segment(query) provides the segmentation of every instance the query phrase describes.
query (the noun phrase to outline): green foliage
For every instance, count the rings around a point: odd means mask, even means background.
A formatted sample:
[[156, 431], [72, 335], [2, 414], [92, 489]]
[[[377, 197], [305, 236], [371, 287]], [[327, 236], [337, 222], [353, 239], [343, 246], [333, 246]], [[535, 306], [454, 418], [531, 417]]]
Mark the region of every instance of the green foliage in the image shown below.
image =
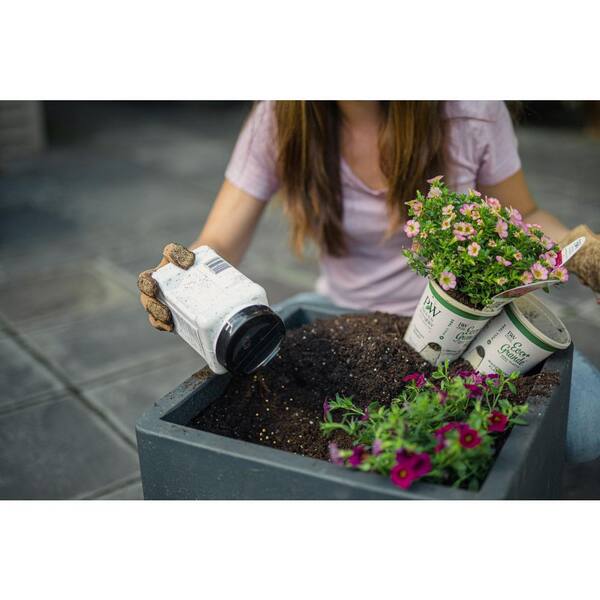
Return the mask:
[[332, 462], [385, 475], [392, 475], [392, 481], [402, 487], [409, 487], [413, 481], [422, 477], [428, 481], [477, 489], [485, 477], [494, 459], [494, 437], [514, 424], [523, 423], [520, 417], [527, 412], [527, 406], [515, 404], [508, 399], [507, 391], [514, 392], [518, 374], [483, 376], [475, 372], [462, 372], [455, 376], [448, 376], [448, 363], [440, 366], [427, 380], [419, 373], [405, 379], [411, 380], [399, 396], [386, 406], [373, 401], [364, 412], [350, 398], [340, 397], [326, 403], [324, 422], [320, 425], [324, 436], [331, 436], [333, 432], [342, 431], [352, 439], [352, 449], [340, 449], [333, 443], [330, 448]]
[[410, 219], [405, 226], [406, 234], [413, 239], [412, 248], [404, 252], [412, 269], [421, 275], [435, 279], [445, 290], [454, 289], [465, 294], [473, 305], [481, 308], [489, 304], [493, 296], [503, 291], [537, 280], [557, 279], [565, 282], [569, 275], [564, 267], [556, 265], [559, 247], [545, 235], [539, 226], [524, 223], [518, 210], [503, 206], [495, 198], [482, 198], [478, 192], [471, 190], [466, 194], [453, 193], [436, 177], [426, 197], [418, 191], [416, 199], [408, 203]]

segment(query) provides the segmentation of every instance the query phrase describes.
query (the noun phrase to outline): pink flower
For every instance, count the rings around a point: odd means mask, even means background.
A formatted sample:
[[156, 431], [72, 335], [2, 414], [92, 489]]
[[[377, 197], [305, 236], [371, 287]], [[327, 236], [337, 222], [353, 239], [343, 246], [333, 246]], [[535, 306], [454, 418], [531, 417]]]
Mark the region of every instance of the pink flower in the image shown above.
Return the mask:
[[543, 235], [540, 241], [548, 251], [555, 247], [555, 242], [547, 236]]
[[489, 240], [488, 242], [488, 246], [493, 248], [497, 246], [497, 243], [493, 240]]
[[502, 413], [494, 409], [487, 419], [489, 423], [487, 430], [490, 432], [503, 432], [505, 429], [508, 422], [508, 417]]
[[456, 276], [451, 272], [445, 271], [440, 274], [439, 282], [442, 288], [447, 291], [451, 289], [456, 289]]
[[352, 454], [348, 460], [349, 464], [354, 467], [358, 467], [362, 462], [366, 456], [367, 453], [363, 445], [358, 445], [353, 448]]
[[473, 242], [467, 246], [467, 251], [470, 256], [476, 257], [478, 255], [481, 248], [480, 245], [476, 242]]
[[496, 261], [501, 264], [505, 266], [511, 266], [512, 264], [512, 262], [505, 259], [501, 256], [497, 255], [496, 257]]
[[418, 221], [410, 219], [412, 220], [408, 220], [404, 227], [404, 231], [409, 238], [415, 237], [419, 233], [420, 229], [420, 224]]
[[443, 179], [443, 175], [439, 175], [427, 180], [427, 184], [428, 183], [432, 185], [439, 183]]
[[340, 454], [337, 444], [333, 442], [331, 442], [328, 447], [329, 451], [329, 459], [333, 464], [342, 465], [344, 461]]
[[562, 282], [567, 282], [569, 278], [569, 274], [567, 270], [564, 266], [559, 266], [552, 270], [549, 276]]
[[533, 282], [533, 276], [531, 272], [529, 271], [525, 271], [521, 276], [520, 278], [523, 284], [529, 284]]
[[422, 202], [416, 200], [409, 203], [415, 216], [420, 216], [422, 212], [423, 206]]
[[508, 225], [504, 220], [500, 219], [498, 219], [496, 224], [495, 229], [500, 238], [504, 239], [508, 237]]
[[518, 226], [523, 220], [522, 216], [518, 210], [511, 207], [509, 210], [510, 218], [510, 222], [513, 224]]
[[476, 204], [470, 203], [464, 203], [460, 209], [460, 213], [470, 218], [475, 218], [473, 219], [479, 218], [479, 213], [475, 217], [472, 212], [476, 212], [477, 206]]
[[374, 456], [378, 455], [382, 452], [382, 448], [383, 444], [381, 440], [377, 439], [375, 439], [373, 443], [371, 451]]
[[401, 381], [407, 383], [407, 382], [414, 381], [416, 388], [420, 388], [424, 386], [426, 381], [424, 374], [418, 372], [405, 376]]
[[552, 267], [556, 266], [557, 255], [556, 252], [552, 251], [548, 251], [540, 257], [543, 261], [544, 260]]
[[495, 198], [487, 198], [486, 196], [485, 201], [488, 206], [495, 211], [499, 211], [501, 208], [501, 203]]
[[448, 392], [443, 390], [439, 390], [438, 393], [438, 397], [440, 404], [445, 404], [446, 401], [448, 396]]
[[442, 192], [440, 188], [436, 186], [434, 187], [432, 186], [429, 191], [427, 197], [428, 198], [437, 198], [441, 197], [442, 193]]
[[472, 189], [469, 189], [468, 192], [469, 195], [474, 196], [481, 197], [481, 193], [476, 190]]
[[422, 231], [419, 237], [422, 239], [426, 239], [428, 237], [428, 233], [426, 231]]
[[471, 428], [467, 425], [461, 426], [459, 441], [462, 447], [469, 449], [473, 448], [477, 446], [481, 443], [481, 438], [476, 430]]
[[548, 270], [542, 265], [538, 262], [531, 266], [531, 272], [534, 278], [538, 280], [548, 280]]
[[502, 286], [506, 284], [508, 280], [507, 279], [506, 277], [500, 277], [495, 280], [498, 285]]
[[451, 225], [452, 220], [451, 216], [450, 218], [444, 219], [441, 224], [441, 229], [444, 230], [449, 229]]
[[446, 206], [442, 208], [442, 214], [445, 216], [449, 216], [453, 215], [454, 211], [454, 206], [452, 205], [446, 205]]
[[523, 256], [521, 252], [520, 251], [516, 251], [514, 254], [514, 256], [515, 260], [519, 261], [522, 260]]

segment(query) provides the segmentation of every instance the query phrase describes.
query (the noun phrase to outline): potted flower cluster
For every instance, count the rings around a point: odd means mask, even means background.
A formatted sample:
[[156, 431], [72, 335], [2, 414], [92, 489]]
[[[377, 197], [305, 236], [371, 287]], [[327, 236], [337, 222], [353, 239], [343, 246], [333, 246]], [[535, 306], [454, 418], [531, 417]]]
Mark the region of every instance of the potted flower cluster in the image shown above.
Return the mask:
[[473, 189], [464, 195], [450, 191], [440, 176], [428, 181], [431, 185], [426, 197], [418, 191], [416, 199], [409, 202], [409, 219], [403, 229], [412, 241], [412, 247], [404, 251], [411, 268], [429, 280], [405, 338], [408, 343], [434, 364], [457, 359], [490, 319], [501, 311], [502, 303], [496, 302], [496, 295], [534, 282], [567, 281], [568, 273], [560, 260], [560, 247], [546, 236], [539, 225], [525, 223], [518, 210], [502, 206], [497, 199], [485, 197]]
[[519, 377], [515, 372], [507, 377], [501, 374], [481, 375], [473, 371], [464, 371], [449, 377], [447, 364], [439, 366], [428, 379], [420, 372], [403, 378], [407, 385], [399, 396], [386, 405], [374, 402], [363, 411], [348, 398], [339, 397], [324, 404], [324, 421], [320, 426], [326, 436], [342, 432], [353, 443], [352, 449], [339, 450], [337, 442], [330, 442], [330, 460], [334, 463], [367, 472], [374, 472], [390, 477], [392, 483], [406, 490], [417, 480], [422, 479], [431, 482], [478, 490], [493, 461], [499, 437], [507, 434], [512, 425], [524, 423], [520, 417], [527, 412], [527, 405], [514, 403], [510, 398], [516, 391], [514, 381]]

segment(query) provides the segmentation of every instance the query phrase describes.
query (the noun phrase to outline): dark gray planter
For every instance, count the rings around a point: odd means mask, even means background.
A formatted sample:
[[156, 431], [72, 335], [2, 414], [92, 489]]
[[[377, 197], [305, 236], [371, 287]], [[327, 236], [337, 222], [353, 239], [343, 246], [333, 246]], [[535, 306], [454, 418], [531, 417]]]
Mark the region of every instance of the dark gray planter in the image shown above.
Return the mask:
[[[561, 383], [551, 397], [531, 402], [526, 426], [516, 426], [509, 435], [480, 491], [476, 493], [433, 484], [416, 483], [407, 492], [392, 485], [389, 479], [376, 474], [358, 472], [306, 457], [189, 428], [184, 425], [213, 401], [217, 401], [229, 382], [229, 375], [213, 376], [204, 380], [192, 376], [163, 398], [141, 417], [136, 428], [143, 487], [145, 499], [547, 499], [559, 497], [564, 458], [573, 346], [548, 358], [542, 369], [560, 371]], [[289, 328], [348, 311], [326, 310], [318, 306], [288, 304], [280, 313]]]

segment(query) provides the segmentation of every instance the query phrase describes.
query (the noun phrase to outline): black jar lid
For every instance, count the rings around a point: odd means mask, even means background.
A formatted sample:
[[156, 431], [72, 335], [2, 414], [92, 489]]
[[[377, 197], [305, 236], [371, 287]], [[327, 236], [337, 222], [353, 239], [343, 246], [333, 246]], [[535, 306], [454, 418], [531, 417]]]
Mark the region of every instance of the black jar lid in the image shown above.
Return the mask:
[[238, 374], [250, 374], [271, 360], [277, 353], [285, 334], [285, 326], [281, 318], [266, 305], [252, 305], [242, 309], [230, 317], [218, 336], [216, 344], [216, 358], [228, 371]]

